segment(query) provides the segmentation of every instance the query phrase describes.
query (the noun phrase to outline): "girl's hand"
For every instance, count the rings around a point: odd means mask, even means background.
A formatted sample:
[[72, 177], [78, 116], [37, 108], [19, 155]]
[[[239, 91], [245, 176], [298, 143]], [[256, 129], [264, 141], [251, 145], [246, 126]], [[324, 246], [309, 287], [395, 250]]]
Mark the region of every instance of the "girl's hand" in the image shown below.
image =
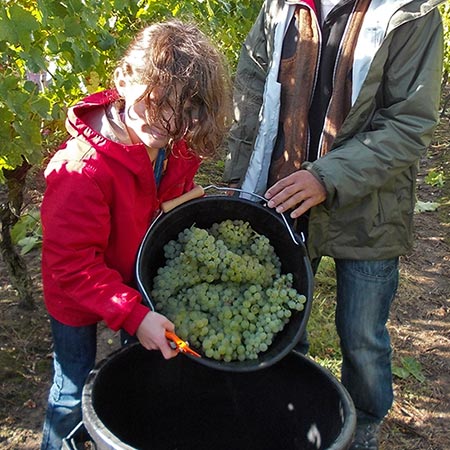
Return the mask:
[[299, 217], [311, 208], [323, 202], [326, 198], [326, 192], [325, 188], [317, 178], [309, 172], [305, 170], [300, 170], [284, 178], [279, 181], [266, 191], [265, 196], [269, 201], [267, 205], [271, 208], [275, 208], [277, 212], [281, 213], [295, 207], [289, 216], [294, 219]]
[[164, 316], [151, 310], [144, 318], [137, 330], [136, 335], [142, 346], [148, 350], [160, 350], [165, 359], [169, 359], [174, 357], [180, 352], [176, 349], [172, 349], [165, 335], [165, 330], [174, 331], [174, 324]]

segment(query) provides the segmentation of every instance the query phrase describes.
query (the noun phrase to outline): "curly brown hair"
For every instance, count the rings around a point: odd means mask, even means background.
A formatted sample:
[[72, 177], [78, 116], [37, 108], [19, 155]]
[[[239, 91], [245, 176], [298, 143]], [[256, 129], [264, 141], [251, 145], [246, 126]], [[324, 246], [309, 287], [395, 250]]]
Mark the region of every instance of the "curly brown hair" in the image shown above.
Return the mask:
[[[231, 119], [231, 92], [230, 72], [226, 60], [209, 39], [195, 24], [174, 19], [166, 22], [155, 23], [141, 30], [135, 37], [127, 49], [118, 66], [125, 76], [129, 76], [133, 82], [148, 86], [138, 101], [145, 100], [147, 107], [146, 113], [149, 123], [163, 120], [169, 108], [176, 126], [169, 129], [169, 123], [164, 124], [169, 131], [173, 141], [185, 138], [190, 148], [200, 156], [210, 156], [218, 149], [229, 127]], [[158, 101], [150, 100], [150, 95], [154, 89], [158, 89]]]

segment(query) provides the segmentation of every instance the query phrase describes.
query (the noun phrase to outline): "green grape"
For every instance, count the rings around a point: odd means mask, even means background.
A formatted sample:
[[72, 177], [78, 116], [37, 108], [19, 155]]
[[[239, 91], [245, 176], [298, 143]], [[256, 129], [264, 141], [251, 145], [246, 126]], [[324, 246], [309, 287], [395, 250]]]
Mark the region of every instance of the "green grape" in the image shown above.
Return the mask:
[[281, 263], [267, 237], [256, 233], [247, 222], [240, 220], [227, 220], [214, 224], [208, 229], [201, 229], [194, 225], [180, 232], [176, 239], [169, 241], [164, 247], [165, 265], [159, 268], [153, 280], [152, 295], [157, 309], [174, 322], [178, 334], [203, 351], [206, 357], [228, 362], [258, 359], [258, 354], [268, 350], [275, 334], [281, 331], [293, 313], [303, 310], [306, 298], [293, 288], [293, 274], [281, 274]]

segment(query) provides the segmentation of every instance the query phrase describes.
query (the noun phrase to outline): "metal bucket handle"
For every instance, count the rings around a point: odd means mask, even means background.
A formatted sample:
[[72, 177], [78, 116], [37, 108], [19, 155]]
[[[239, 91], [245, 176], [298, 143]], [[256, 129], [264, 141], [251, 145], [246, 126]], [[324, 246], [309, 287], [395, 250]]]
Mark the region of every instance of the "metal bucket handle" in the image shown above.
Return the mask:
[[[261, 195], [251, 192], [245, 191], [239, 188], [224, 187], [220, 187], [215, 185], [210, 185], [206, 187], [205, 186], [204, 191], [211, 189], [215, 189], [221, 191], [232, 191], [244, 194], [253, 196], [261, 200], [267, 204], [267, 199]], [[296, 245], [300, 245], [296, 239], [292, 230], [292, 229], [283, 213], [278, 213], [281, 217], [288, 231], [291, 238]], [[301, 236], [304, 244], [305, 240], [304, 237], [302, 232]]]

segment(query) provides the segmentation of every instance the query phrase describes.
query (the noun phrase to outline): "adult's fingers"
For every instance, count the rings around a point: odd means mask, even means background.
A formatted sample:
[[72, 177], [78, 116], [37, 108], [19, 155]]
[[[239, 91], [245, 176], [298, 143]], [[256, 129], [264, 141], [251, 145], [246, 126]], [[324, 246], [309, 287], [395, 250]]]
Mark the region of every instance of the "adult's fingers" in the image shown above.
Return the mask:
[[275, 209], [280, 213], [295, 208], [291, 215], [294, 218], [298, 217], [312, 207], [322, 202], [326, 199], [326, 192], [325, 188], [319, 180], [309, 172], [304, 170], [300, 170], [279, 181], [267, 191], [265, 195], [269, 199], [268, 206]]

